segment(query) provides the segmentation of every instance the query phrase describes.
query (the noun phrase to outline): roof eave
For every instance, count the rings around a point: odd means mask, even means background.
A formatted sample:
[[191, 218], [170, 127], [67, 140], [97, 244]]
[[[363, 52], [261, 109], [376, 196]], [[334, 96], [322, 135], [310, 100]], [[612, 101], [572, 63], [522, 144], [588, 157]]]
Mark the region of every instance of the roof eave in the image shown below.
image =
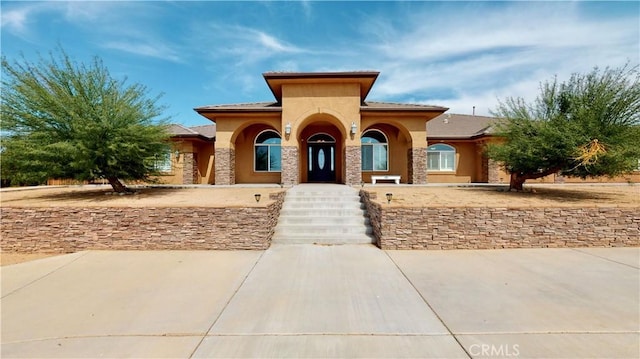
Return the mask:
[[425, 109], [419, 108], [372, 108], [365, 106], [360, 107], [361, 112], [427, 112], [431, 113], [436, 112], [440, 113], [448, 110], [449, 109], [444, 107], [424, 108]]
[[364, 101], [364, 100], [370, 92], [379, 75], [379, 71], [352, 71], [350, 72], [266, 72], [262, 74], [270, 90], [278, 102], [282, 102], [282, 91], [281, 89], [282, 83], [273, 83], [279, 80], [291, 80], [314, 79], [348, 79], [361, 80], [359, 82], [361, 86], [361, 100]]
[[229, 108], [225, 109], [205, 108], [194, 108], [194, 112], [195, 111], [200, 114], [205, 114], [216, 113], [220, 114], [231, 113], [275, 113], [282, 112], [282, 107], [272, 107], [270, 108], [254, 108], [250, 109], [244, 108]]
[[492, 135], [490, 134], [479, 134], [468, 136], [452, 136], [454, 135], [448, 136], [444, 135], [440, 136], [436, 135], [437, 136], [429, 135], [427, 131], [427, 139], [440, 140], [473, 140], [478, 139], [484, 137], [492, 137]]
[[170, 138], [174, 138], [193, 139], [197, 139], [202, 140], [206, 142], [213, 142], [215, 141], [215, 137], [209, 137], [199, 134], [189, 135], [191, 134], [178, 134], [176, 135], [171, 135]]

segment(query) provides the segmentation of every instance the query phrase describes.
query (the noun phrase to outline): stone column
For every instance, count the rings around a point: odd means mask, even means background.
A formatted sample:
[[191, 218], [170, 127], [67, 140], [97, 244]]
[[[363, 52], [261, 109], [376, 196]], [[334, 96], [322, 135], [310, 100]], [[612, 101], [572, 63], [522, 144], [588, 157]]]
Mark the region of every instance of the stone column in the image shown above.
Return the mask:
[[223, 148], [215, 147], [215, 185], [228, 185], [235, 184], [235, 150], [231, 148]]
[[183, 173], [182, 184], [194, 184], [194, 174], [195, 176], [194, 169], [195, 167], [194, 154], [190, 152], [186, 152], [182, 154], [183, 166]]
[[414, 184], [427, 184], [427, 149], [422, 147], [413, 147], [408, 150], [408, 169], [409, 177], [408, 182]]
[[355, 185], [360, 185], [362, 181], [361, 153], [361, 146], [345, 146], [345, 184], [350, 186]]
[[299, 154], [297, 146], [282, 146], [281, 149], [282, 162], [281, 175], [281, 182], [285, 185], [295, 185], [299, 184]]
[[501, 183], [501, 179], [500, 178], [501, 172], [499, 163], [493, 160], [489, 159], [488, 160], [488, 165], [487, 163], [488, 171], [488, 183]]

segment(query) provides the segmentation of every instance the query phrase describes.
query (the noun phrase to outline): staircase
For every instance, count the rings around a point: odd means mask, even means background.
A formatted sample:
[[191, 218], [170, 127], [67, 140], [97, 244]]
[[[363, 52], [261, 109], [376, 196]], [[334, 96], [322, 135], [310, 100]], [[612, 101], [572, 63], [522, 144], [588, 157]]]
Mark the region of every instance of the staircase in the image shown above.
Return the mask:
[[375, 242], [369, 220], [366, 216], [366, 211], [356, 190], [345, 185], [325, 184], [300, 184], [288, 190], [280, 214], [272, 241], [273, 244], [370, 244]]

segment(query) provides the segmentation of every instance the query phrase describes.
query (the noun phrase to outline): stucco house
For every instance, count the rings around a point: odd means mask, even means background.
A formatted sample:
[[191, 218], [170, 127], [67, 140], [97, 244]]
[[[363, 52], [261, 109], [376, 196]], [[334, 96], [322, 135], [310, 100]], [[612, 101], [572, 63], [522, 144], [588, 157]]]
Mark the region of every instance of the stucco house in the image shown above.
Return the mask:
[[[271, 183], [289, 185], [301, 183], [339, 183], [354, 185], [387, 179], [410, 184], [441, 183], [508, 183], [509, 175], [483, 155], [484, 145], [496, 139], [491, 133], [491, 124], [496, 118], [470, 115], [444, 114], [449, 108], [437, 106], [367, 101], [367, 96], [380, 73], [372, 71], [350, 72], [267, 72], [262, 75], [276, 100], [270, 102], [201, 106], [193, 110], [216, 124], [188, 128], [180, 125], [171, 126], [173, 149], [158, 167], [166, 170], [160, 181], [175, 184], [207, 184], [226, 185], [246, 183]], [[565, 178], [551, 175], [538, 182], [564, 182]], [[640, 180], [638, 173], [633, 180]], [[615, 179], [622, 182], [628, 178]]]

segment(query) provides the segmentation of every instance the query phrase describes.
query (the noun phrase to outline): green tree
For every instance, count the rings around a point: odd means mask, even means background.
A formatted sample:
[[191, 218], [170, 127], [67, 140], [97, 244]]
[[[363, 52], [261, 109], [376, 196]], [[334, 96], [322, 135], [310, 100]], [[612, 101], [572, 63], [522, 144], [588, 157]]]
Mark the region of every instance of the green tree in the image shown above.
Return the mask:
[[504, 141], [488, 146], [488, 157], [502, 163], [510, 174], [510, 189], [521, 190], [526, 180], [539, 178], [555, 173], [570, 177], [592, 177], [621, 175], [637, 168], [640, 157], [640, 77], [638, 66], [632, 67], [628, 65], [618, 68], [607, 68], [603, 71], [597, 68], [586, 74], [573, 74], [567, 82], [559, 83], [555, 80], [541, 84], [541, 91], [534, 103], [528, 104], [521, 98], [508, 98], [500, 104], [493, 114], [500, 119], [495, 126], [495, 134]]
[[159, 118], [165, 108], [156, 104], [160, 96], [148, 97], [148, 88], [139, 84], [127, 85], [125, 80], [115, 80], [97, 56], [88, 65], [75, 62], [60, 48], [48, 58], [40, 57], [37, 63], [28, 62], [25, 58], [11, 62], [2, 57], [2, 98], [1, 103], [2, 163], [3, 177], [23, 183], [42, 182], [49, 178], [71, 178], [81, 180], [106, 178], [116, 192], [124, 192], [130, 190], [121, 182], [125, 180], [144, 180], [154, 173], [153, 157], [168, 149], [166, 119]]

